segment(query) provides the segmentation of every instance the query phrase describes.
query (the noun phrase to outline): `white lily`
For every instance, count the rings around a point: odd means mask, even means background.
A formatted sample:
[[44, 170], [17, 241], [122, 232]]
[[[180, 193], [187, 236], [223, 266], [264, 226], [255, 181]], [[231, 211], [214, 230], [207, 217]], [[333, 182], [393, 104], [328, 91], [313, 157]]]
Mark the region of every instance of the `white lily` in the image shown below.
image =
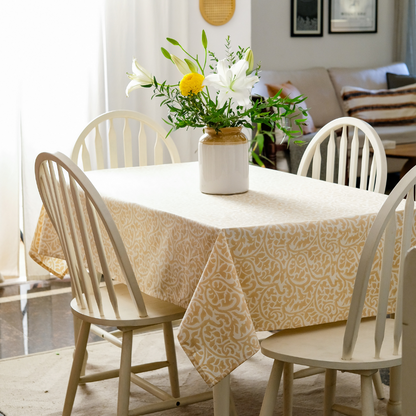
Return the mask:
[[217, 66], [217, 74], [211, 74], [205, 77], [203, 85], [208, 86], [212, 86], [219, 90], [218, 99], [218, 108], [222, 107], [228, 99], [234, 99], [237, 105], [247, 107], [250, 103], [250, 93], [253, 86], [260, 79], [256, 76], [246, 75], [249, 65], [249, 64], [244, 58], [229, 68], [226, 59], [218, 61]]
[[133, 74], [128, 74], [128, 76], [132, 81], [127, 85], [126, 90], [126, 95], [129, 96], [129, 93], [134, 90], [142, 87], [146, 85], [153, 85], [153, 78], [151, 74], [145, 69], [137, 63], [136, 59], [133, 59], [132, 70]]

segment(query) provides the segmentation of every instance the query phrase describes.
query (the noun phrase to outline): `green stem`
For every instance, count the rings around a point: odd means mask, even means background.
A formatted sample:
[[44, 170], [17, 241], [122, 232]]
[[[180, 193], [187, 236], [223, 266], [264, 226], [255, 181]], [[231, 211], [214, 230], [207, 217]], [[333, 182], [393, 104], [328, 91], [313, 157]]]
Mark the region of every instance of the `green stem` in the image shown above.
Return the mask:
[[179, 46], [185, 54], [187, 54], [191, 59], [195, 61], [199, 68], [201, 69], [202, 75], [204, 75], [204, 70], [201, 66], [199, 62], [198, 58], [193, 57], [193, 56], [186, 51], [182, 46], [182, 45], [179, 44]]

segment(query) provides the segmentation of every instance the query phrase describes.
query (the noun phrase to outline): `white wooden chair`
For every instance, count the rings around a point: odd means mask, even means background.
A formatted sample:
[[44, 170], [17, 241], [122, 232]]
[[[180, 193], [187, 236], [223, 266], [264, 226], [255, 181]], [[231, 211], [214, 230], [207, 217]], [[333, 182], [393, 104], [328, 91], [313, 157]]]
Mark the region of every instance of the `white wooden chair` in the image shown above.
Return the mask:
[[[364, 121], [353, 117], [343, 117], [334, 120], [325, 125], [314, 137], [308, 145], [302, 157], [297, 174], [306, 177], [312, 162], [312, 178], [321, 179], [321, 144], [328, 138], [327, 150], [326, 173], [325, 181], [334, 182], [335, 174], [334, 170], [336, 153], [337, 130], [342, 129], [338, 152], [338, 184], [345, 185], [348, 178], [348, 186], [357, 187], [357, 179], [360, 178], [360, 189], [384, 193], [387, 179], [387, 163], [384, 148], [380, 138], [374, 128]], [[349, 150], [348, 128], [353, 132]], [[360, 155], [360, 139], [363, 141], [362, 151]], [[359, 139], [361, 135], [365, 137]], [[372, 152], [369, 151], [372, 146]]]
[[[37, 184], [44, 206], [58, 234], [69, 269], [75, 296], [71, 303], [72, 313], [82, 322], [77, 341], [63, 412], [64, 416], [71, 414], [78, 384], [119, 377], [117, 416], [129, 415], [130, 380], [163, 401], [147, 405], [134, 412], [134, 414], [145, 414], [213, 398], [211, 392], [179, 398], [179, 386], [172, 326], [172, 321], [182, 318], [185, 309], [142, 293], [139, 287], [125, 248], [113, 219], [102, 199], [82, 170], [63, 154], [42, 153], [36, 158], [35, 171]], [[122, 333], [120, 369], [81, 376], [86, 347], [91, 324], [103, 325], [117, 327]], [[132, 366], [132, 348], [133, 330], [155, 324], [162, 324], [167, 358], [163, 361]], [[136, 375], [138, 373], [158, 369], [168, 367], [171, 387], [171, 395]], [[115, 283], [109, 269], [107, 257], [109, 250], [114, 250], [120, 268], [121, 278], [126, 283]], [[105, 232], [111, 245], [104, 247], [102, 236]], [[97, 267], [104, 277], [104, 282], [100, 283], [97, 277]]]
[[[308, 145], [302, 157], [297, 174], [306, 177], [312, 163], [312, 178], [325, 180], [333, 183], [337, 177], [337, 183], [345, 186], [348, 175], [348, 186], [357, 187], [357, 178], [360, 177], [359, 188], [384, 194], [387, 177], [387, 163], [384, 148], [380, 138], [374, 128], [366, 122], [357, 118], [349, 117], [343, 117], [334, 120], [325, 125], [314, 137]], [[291, 377], [295, 379], [305, 377], [323, 372], [323, 369], [313, 368], [303, 369], [291, 374], [290, 365], [286, 365], [284, 375], [285, 381], [284, 386], [291, 386]], [[380, 375], [378, 371], [373, 378], [378, 399], [384, 399], [384, 394]], [[321, 156], [323, 141], [327, 147], [326, 171], [325, 178], [322, 178], [322, 160]], [[334, 163], [337, 156], [336, 147], [337, 133], [341, 128], [341, 137], [339, 141], [338, 162]], [[290, 415], [291, 403], [285, 403], [286, 414]], [[349, 150], [348, 135], [352, 133]], [[362, 153], [359, 152], [360, 142], [362, 142]], [[334, 171], [338, 164], [338, 172]], [[286, 398], [291, 396], [285, 394]]]
[[[180, 163], [179, 153], [171, 137], [167, 135], [167, 131], [153, 120], [145, 115], [135, 111], [125, 110], [116, 110], [107, 112], [95, 118], [83, 129], [74, 146], [71, 155], [71, 160], [85, 171], [99, 169], [123, 167], [130, 167], [134, 165], [147, 166], [148, 160], [147, 147], [150, 135], [154, 137], [153, 164], [161, 164], [164, 162], [163, 153], [166, 146], [172, 163]], [[120, 346], [120, 331], [106, 331], [93, 324], [90, 331], [115, 345]], [[74, 329], [76, 335], [79, 330], [80, 324], [74, 316]], [[123, 161], [119, 159], [119, 152], [122, 148]]]
[[[151, 134], [154, 135], [153, 164], [163, 164], [163, 158], [164, 146], [168, 150], [172, 163], [180, 163], [179, 153], [171, 137], [167, 135], [167, 131], [153, 120], [145, 115], [135, 111], [125, 110], [118, 110], [105, 113], [97, 117], [86, 126], [79, 136], [72, 150], [71, 159], [85, 170], [125, 167], [130, 167], [134, 165], [147, 166], [148, 162], [147, 146], [149, 140], [147, 136]], [[132, 139], [137, 135], [137, 139]]]
[[414, 416], [416, 407], [416, 397], [414, 383], [414, 379], [416, 372], [416, 302], [414, 301], [416, 298], [416, 247], [413, 247], [406, 255], [404, 275], [403, 294], [403, 329], [402, 352], [402, 416]]
[[[410, 246], [415, 217], [414, 212], [414, 187], [416, 183], [416, 167], [405, 175], [391, 193], [383, 205], [375, 220], [366, 240], [358, 266], [349, 313], [347, 321], [288, 330], [283, 330], [263, 341], [261, 346], [262, 353], [274, 360], [273, 368], [266, 391], [260, 416], [272, 415], [283, 369], [286, 363], [290, 365], [297, 364], [326, 369], [325, 385], [324, 416], [333, 415], [333, 411], [349, 415], [374, 416], [374, 406], [371, 377], [380, 369], [390, 367], [390, 399], [387, 405], [387, 415], [392, 416], [400, 416], [400, 388], [401, 354], [399, 347], [402, 327], [402, 284], [404, 256]], [[361, 402], [362, 412], [334, 403], [337, 370], [361, 374]], [[396, 217], [395, 210], [406, 195], [399, 265], [399, 279], [395, 319], [387, 318], [387, 307], [396, 238]], [[378, 259], [382, 265], [379, 288], [379, 299], [376, 318], [361, 319], [369, 278], [377, 248], [383, 236], [384, 238], [383, 259]], [[284, 394], [292, 394], [289, 387]]]

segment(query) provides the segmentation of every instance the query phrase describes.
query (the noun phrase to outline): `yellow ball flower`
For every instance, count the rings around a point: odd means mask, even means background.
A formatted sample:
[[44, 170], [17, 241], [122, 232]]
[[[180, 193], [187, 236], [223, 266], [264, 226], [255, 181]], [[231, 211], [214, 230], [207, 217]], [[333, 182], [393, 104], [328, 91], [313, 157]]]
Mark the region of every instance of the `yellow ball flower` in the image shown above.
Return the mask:
[[182, 95], [186, 96], [191, 95], [195, 95], [199, 93], [204, 87], [202, 84], [204, 80], [204, 76], [198, 73], [189, 73], [183, 77], [180, 83], [179, 87]]

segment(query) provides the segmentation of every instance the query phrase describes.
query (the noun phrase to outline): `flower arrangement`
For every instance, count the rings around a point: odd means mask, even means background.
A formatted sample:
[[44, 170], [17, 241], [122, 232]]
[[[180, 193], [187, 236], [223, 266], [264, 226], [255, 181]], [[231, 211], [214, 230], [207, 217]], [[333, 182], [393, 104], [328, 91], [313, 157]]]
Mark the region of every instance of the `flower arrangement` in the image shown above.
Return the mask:
[[[162, 54], [175, 65], [182, 75], [181, 82], [170, 86], [166, 81], [161, 83], [133, 58], [132, 73], [127, 74], [130, 80], [126, 90], [127, 97], [134, 90], [140, 88], [153, 88], [153, 98], [157, 97], [162, 99], [161, 106], [166, 105], [169, 110], [166, 122], [171, 128], [168, 134], [175, 130], [192, 127], [197, 128], [211, 127], [217, 131], [227, 127], [241, 127], [252, 128], [257, 125], [257, 132], [250, 145], [253, 157], [260, 166], [264, 165], [259, 157], [262, 153], [266, 134], [274, 141], [273, 133], [276, 128], [282, 130], [288, 141], [302, 133], [301, 124], [305, 122], [307, 115], [307, 110], [298, 106], [307, 98], [302, 96], [292, 98], [280, 96], [280, 91], [273, 97], [261, 100], [252, 100], [251, 91], [255, 83], [259, 81], [260, 64], [255, 67], [252, 49], [238, 47], [237, 52], [232, 51], [229, 36], [226, 40], [226, 57], [220, 61], [214, 53], [208, 50], [208, 43], [205, 31], [202, 31], [202, 45], [204, 49], [204, 58], [200, 61], [198, 55], [194, 56], [187, 52], [177, 40], [166, 38], [169, 43], [180, 48], [186, 56], [183, 60], [161, 47]], [[286, 127], [285, 119], [293, 119], [298, 128]], [[271, 131], [263, 131], [260, 125], [268, 125]], [[206, 75], [207, 67], [213, 72]]]

